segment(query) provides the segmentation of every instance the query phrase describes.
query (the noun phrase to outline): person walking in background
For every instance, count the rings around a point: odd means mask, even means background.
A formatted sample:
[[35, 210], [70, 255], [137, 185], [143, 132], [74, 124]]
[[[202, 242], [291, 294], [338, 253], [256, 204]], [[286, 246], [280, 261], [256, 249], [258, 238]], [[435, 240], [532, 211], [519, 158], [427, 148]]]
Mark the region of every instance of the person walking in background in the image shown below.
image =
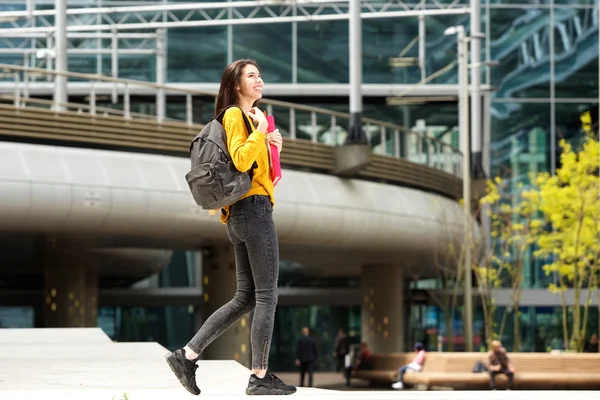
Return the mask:
[[305, 375], [308, 374], [308, 386], [313, 387], [313, 376], [317, 359], [317, 350], [315, 341], [310, 335], [310, 331], [308, 327], [304, 327], [302, 330], [302, 335], [298, 338], [296, 348], [296, 364], [300, 369], [300, 386], [304, 386]]
[[342, 328], [340, 328], [335, 339], [334, 346], [334, 350], [333, 355], [337, 362], [336, 365], [336, 371], [339, 372], [345, 370], [345, 357], [349, 352], [349, 342], [347, 336]]
[[404, 388], [403, 378], [405, 373], [409, 371], [419, 372], [423, 369], [426, 359], [426, 352], [423, 343], [417, 342], [414, 347], [415, 354], [413, 359], [411, 363], [400, 368], [399, 367], [398, 374], [399, 376], [398, 381], [392, 384], [392, 388], [399, 390]]
[[[228, 65], [223, 73], [215, 107], [215, 116], [222, 116], [222, 124], [226, 135], [228, 151], [235, 168], [242, 173], [252, 169], [251, 188], [237, 202], [221, 209], [220, 221], [226, 225], [228, 236], [232, 244], [235, 258], [237, 289], [232, 299], [208, 317], [199, 330], [186, 346], [166, 355], [166, 361], [185, 389], [195, 395], [201, 394], [196, 382], [196, 363], [204, 349], [243, 316], [254, 310], [251, 330], [252, 370], [246, 390], [246, 395], [285, 395], [295, 393], [296, 387], [284, 383], [276, 376], [268, 372], [268, 362], [278, 296], [279, 252], [278, 238], [273, 219], [274, 185], [270, 177], [268, 145], [273, 143], [280, 152], [282, 145], [281, 135], [277, 130], [267, 134], [268, 122], [264, 113], [255, 106], [262, 96], [263, 80], [257, 64], [251, 60], [239, 60]], [[248, 131], [247, 125], [252, 127], [252, 133]]]
[[501, 346], [501, 342], [498, 340], [493, 340], [491, 343], [492, 350], [488, 353], [489, 360], [489, 364], [488, 368], [490, 376], [490, 386], [492, 390], [495, 390], [495, 376], [499, 374], [505, 374], [508, 379], [508, 390], [512, 389], [515, 369], [511, 365], [506, 349]]

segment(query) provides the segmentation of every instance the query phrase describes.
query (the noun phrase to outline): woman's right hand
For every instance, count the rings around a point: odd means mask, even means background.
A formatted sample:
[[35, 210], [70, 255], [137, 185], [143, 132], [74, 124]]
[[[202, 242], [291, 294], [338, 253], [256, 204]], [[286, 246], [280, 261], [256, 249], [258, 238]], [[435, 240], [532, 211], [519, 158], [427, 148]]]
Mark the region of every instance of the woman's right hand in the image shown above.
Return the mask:
[[248, 114], [253, 121], [257, 124], [257, 130], [266, 134], [268, 129], [268, 122], [265, 115], [264, 114], [258, 107], [253, 107], [248, 113]]

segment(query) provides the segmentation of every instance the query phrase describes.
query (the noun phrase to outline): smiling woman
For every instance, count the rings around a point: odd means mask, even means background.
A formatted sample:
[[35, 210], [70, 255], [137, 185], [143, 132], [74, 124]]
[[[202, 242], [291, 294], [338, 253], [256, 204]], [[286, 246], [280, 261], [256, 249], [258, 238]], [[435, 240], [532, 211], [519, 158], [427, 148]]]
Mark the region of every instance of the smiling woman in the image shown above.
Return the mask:
[[[237, 290], [232, 300], [213, 313], [185, 347], [167, 355], [167, 362], [183, 386], [192, 394], [201, 394], [195, 380], [196, 362], [207, 346], [247, 313], [255, 310], [251, 329], [252, 371], [246, 393], [250, 395], [286, 395], [296, 392], [296, 388], [284, 383], [274, 375], [266, 372], [273, 333], [274, 321], [278, 295], [277, 291], [279, 268], [279, 242], [273, 219], [274, 185], [270, 177], [268, 145], [273, 144], [281, 151], [282, 141], [280, 133], [276, 130], [267, 134], [268, 123], [265, 115], [257, 106], [258, 100], [262, 97], [263, 81], [257, 64], [253, 61], [243, 59], [230, 64], [224, 71], [216, 103], [215, 116], [219, 115], [225, 110], [222, 123], [226, 135], [228, 151], [234, 166], [240, 172], [249, 171], [252, 183], [249, 191], [234, 203], [221, 209], [221, 221], [227, 225], [228, 236], [234, 248], [237, 280]], [[246, 123], [245, 118], [257, 125]]]

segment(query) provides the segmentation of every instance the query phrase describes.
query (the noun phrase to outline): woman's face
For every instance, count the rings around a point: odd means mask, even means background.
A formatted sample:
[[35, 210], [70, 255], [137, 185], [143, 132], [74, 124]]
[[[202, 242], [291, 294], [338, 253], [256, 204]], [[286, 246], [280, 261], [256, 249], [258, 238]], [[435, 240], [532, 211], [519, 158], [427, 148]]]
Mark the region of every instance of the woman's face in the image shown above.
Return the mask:
[[261, 98], [262, 98], [262, 92], [264, 84], [259, 70], [254, 65], [248, 64], [243, 67], [242, 73], [239, 84], [239, 93], [240, 97], [245, 98], [253, 102]]

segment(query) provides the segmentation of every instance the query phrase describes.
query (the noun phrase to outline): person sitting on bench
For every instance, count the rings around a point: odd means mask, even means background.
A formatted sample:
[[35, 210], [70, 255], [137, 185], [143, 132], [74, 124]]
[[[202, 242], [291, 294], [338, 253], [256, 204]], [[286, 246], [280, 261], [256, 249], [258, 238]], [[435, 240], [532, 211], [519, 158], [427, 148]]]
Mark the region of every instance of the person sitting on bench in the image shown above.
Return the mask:
[[515, 369], [510, 363], [506, 350], [501, 346], [501, 342], [499, 340], [495, 340], [490, 343], [492, 349], [489, 353], [489, 364], [488, 368], [490, 376], [490, 385], [492, 390], [495, 390], [495, 376], [499, 374], [503, 374], [507, 376], [508, 380], [508, 384], [507, 386], [508, 390], [512, 389]]
[[424, 365], [426, 358], [426, 352], [423, 344], [419, 342], [414, 345], [415, 355], [411, 363], [400, 368], [399, 367], [398, 373], [399, 377], [398, 381], [392, 384], [392, 388], [399, 390], [403, 389], [404, 386], [403, 381], [404, 374], [409, 371], [420, 372]]
[[350, 380], [357, 370], [373, 370], [373, 355], [366, 342], [362, 342], [360, 345], [360, 350], [357, 350], [353, 345], [349, 354], [346, 355], [346, 385], [350, 387]]

